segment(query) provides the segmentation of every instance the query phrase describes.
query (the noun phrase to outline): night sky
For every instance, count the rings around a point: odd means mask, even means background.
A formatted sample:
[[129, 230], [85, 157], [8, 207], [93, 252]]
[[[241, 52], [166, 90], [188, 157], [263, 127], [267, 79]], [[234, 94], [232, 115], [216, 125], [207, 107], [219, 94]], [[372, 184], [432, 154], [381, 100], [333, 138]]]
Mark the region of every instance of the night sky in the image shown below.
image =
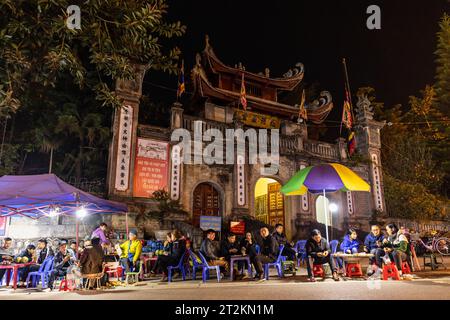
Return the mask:
[[[394, 0], [382, 1], [350, 0], [316, 1], [297, 0], [283, 1], [239, 0], [169, 0], [169, 20], [179, 20], [187, 26], [187, 34], [175, 42], [183, 51], [187, 74], [194, 63], [196, 53], [204, 49], [204, 34], [210, 35], [210, 42], [219, 58], [227, 64], [232, 66], [241, 61], [248, 71], [259, 72], [269, 66], [272, 77], [281, 76], [298, 61], [305, 65], [305, 83], [318, 82], [321, 88], [331, 92], [335, 106], [330, 118], [340, 119], [344, 89], [342, 58], [347, 58], [350, 84], [354, 96], [358, 87], [371, 86], [376, 89], [378, 101], [383, 101], [388, 107], [398, 103], [407, 105], [409, 95], [417, 95], [425, 85], [433, 83], [435, 69], [434, 56], [438, 23], [444, 12], [450, 12], [448, 0], [428, 0], [416, 1]], [[153, 72], [146, 76], [144, 92], [152, 99], [162, 101], [174, 101], [175, 92], [159, 88], [155, 84], [176, 88], [177, 78]], [[381, 7], [381, 30], [369, 30], [366, 26], [367, 15], [366, 10], [371, 3]]]

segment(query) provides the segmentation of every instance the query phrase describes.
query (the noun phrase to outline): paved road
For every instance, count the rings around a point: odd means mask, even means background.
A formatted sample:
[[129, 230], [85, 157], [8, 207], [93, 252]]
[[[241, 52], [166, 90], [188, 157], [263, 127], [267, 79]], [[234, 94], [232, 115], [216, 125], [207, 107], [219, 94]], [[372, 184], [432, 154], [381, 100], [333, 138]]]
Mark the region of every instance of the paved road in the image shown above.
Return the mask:
[[329, 278], [323, 282], [311, 283], [305, 282], [304, 276], [280, 280], [274, 279], [262, 282], [248, 281], [215, 283], [211, 281], [204, 285], [198, 281], [174, 282], [170, 284], [153, 281], [142, 282], [139, 286], [119, 287], [115, 289], [100, 291], [63, 292], [39, 292], [32, 290], [19, 289], [15, 292], [9, 289], [0, 289], [0, 300], [30, 299], [73, 300], [94, 299], [107, 300], [111, 299], [152, 300], [194, 299], [211, 300], [278, 299], [282, 300], [293, 299], [374, 299], [427, 299], [450, 300], [450, 274], [424, 279], [415, 279], [411, 281], [372, 281], [354, 280], [335, 282]]

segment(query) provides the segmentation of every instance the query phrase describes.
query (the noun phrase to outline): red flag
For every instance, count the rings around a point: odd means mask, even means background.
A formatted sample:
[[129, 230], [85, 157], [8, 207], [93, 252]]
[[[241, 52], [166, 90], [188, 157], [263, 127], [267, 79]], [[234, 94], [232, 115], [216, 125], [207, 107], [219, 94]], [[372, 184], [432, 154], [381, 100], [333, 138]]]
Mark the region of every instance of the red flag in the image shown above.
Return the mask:
[[240, 96], [240, 103], [242, 106], [245, 111], [247, 107], [246, 91], [245, 88], [244, 77], [244, 73], [242, 73], [241, 87]]
[[350, 101], [349, 102], [348, 92], [346, 92], [346, 100], [344, 101], [342, 119], [342, 123], [348, 128], [346, 129], [351, 129], [353, 124]]
[[355, 135], [353, 131], [352, 131], [349, 133], [347, 145], [349, 154], [349, 156], [352, 156], [355, 151], [356, 147]]

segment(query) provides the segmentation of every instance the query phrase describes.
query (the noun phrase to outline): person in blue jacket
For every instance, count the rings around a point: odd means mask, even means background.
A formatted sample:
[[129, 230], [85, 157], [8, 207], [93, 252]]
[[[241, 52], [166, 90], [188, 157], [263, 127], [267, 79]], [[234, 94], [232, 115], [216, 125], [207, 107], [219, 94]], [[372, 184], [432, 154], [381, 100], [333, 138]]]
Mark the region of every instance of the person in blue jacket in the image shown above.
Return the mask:
[[358, 251], [360, 244], [359, 240], [357, 238], [357, 234], [356, 230], [350, 228], [344, 238], [343, 242], [341, 243], [340, 248], [344, 253], [351, 254], [358, 253]]
[[384, 255], [383, 244], [384, 236], [379, 226], [377, 225], [371, 225], [371, 231], [366, 237], [364, 243], [364, 252], [374, 254], [374, 257], [369, 260], [370, 263], [373, 264], [375, 263], [378, 267], [382, 267], [382, 256]]

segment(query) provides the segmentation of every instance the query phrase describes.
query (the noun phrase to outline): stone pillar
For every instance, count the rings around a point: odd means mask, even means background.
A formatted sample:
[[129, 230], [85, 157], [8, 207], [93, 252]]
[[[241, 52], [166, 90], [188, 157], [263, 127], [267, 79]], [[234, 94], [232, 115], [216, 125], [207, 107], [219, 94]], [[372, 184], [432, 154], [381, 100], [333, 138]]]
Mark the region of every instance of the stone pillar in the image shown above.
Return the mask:
[[356, 110], [356, 121], [355, 130], [356, 146], [357, 150], [360, 154], [365, 155], [370, 159], [369, 174], [371, 187], [372, 209], [382, 212], [385, 212], [385, 206], [383, 186], [383, 179], [381, 159], [381, 147], [380, 130], [385, 126], [385, 121], [380, 122], [373, 119], [373, 109], [367, 95], [359, 95]]
[[181, 103], [177, 102], [174, 102], [171, 108], [171, 128], [172, 130], [183, 127], [183, 114], [184, 110]]
[[134, 165], [135, 154], [136, 150], [139, 104], [142, 93], [142, 82], [147, 66], [137, 64], [134, 65], [135, 71], [135, 76], [133, 80], [119, 79], [116, 82], [116, 94], [123, 102], [122, 107], [115, 110], [113, 124], [113, 135], [109, 150], [108, 175], [108, 195], [114, 197], [132, 197]]
[[[245, 159], [248, 159], [247, 154], [246, 147], [242, 155], [238, 154], [237, 146], [235, 149], [235, 160], [233, 173], [234, 195], [233, 203], [232, 216], [236, 217], [247, 216], [249, 215], [249, 196], [251, 192], [247, 177], [249, 176], [249, 165]], [[243, 122], [239, 119], [235, 118], [234, 123], [235, 130], [244, 128]]]

